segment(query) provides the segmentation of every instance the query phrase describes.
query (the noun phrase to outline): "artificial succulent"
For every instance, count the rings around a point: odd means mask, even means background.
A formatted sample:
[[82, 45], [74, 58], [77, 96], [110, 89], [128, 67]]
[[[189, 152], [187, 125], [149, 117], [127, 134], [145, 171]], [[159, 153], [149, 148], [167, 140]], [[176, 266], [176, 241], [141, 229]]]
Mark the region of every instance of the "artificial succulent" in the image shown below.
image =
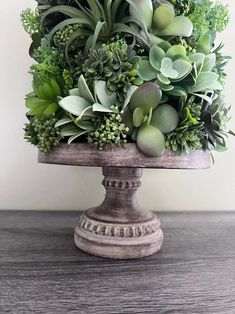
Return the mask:
[[37, 0], [37, 10], [26, 9], [20, 17], [24, 28], [32, 38], [30, 54], [36, 62], [30, 69], [33, 79], [33, 92], [26, 96], [27, 117], [30, 119], [25, 128], [25, 138], [42, 151], [46, 153], [64, 138], [68, 143], [85, 141], [101, 149], [115, 146], [123, 146], [128, 142], [135, 142], [140, 151], [148, 157], [157, 157], [162, 155], [167, 148], [178, 154], [190, 153], [198, 149], [214, 149], [222, 151], [226, 149], [226, 137], [228, 133], [227, 123], [229, 119], [229, 110], [224, 103], [223, 90], [226, 76], [225, 67], [229, 58], [222, 54], [223, 44], [215, 45], [216, 33], [222, 31], [230, 20], [227, 7], [216, 1], [204, 0], [46, 0]]
[[132, 134], [132, 138], [136, 140], [137, 146], [142, 153], [150, 157], [156, 157], [161, 156], [164, 152], [166, 147], [164, 134], [169, 133], [177, 127], [179, 120], [178, 114], [172, 106], [165, 104], [160, 105], [162, 96], [162, 93], [157, 83], [147, 82], [135, 90], [130, 99], [128, 110], [124, 111], [124, 120]]
[[135, 35], [144, 47], [150, 47], [154, 44], [161, 42], [163, 40], [160, 38], [171, 37], [190, 37], [192, 33], [193, 29], [192, 23], [188, 17], [182, 16], [176, 16], [175, 12], [174, 7], [170, 2], [166, 1], [154, 1], [154, 6], [152, 0], [147, 0], [144, 2], [141, 0], [133, 0], [131, 1], [127, 0], [128, 3], [130, 3], [130, 12], [131, 18], [125, 20], [128, 22], [132, 21], [141, 29], [137, 32], [128, 26], [124, 27], [123, 25], [115, 25], [114, 29], [118, 31], [123, 31]]
[[86, 59], [82, 68], [82, 72], [87, 81], [89, 85], [92, 85], [94, 80], [104, 80], [107, 82], [106, 85], [109, 90], [117, 93], [118, 100], [122, 103], [125, 99], [128, 91], [132, 85], [141, 85], [143, 82], [138, 76], [137, 70], [140, 57], [136, 55], [135, 49], [131, 46], [128, 46], [127, 42], [123, 38], [122, 40], [118, 40], [107, 44], [102, 44], [102, 46], [96, 50], [91, 51], [88, 58]]
[[[57, 122], [56, 127], [60, 128], [62, 136], [69, 137], [68, 142], [71, 143], [79, 137], [83, 135], [89, 135], [89, 142], [93, 142], [102, 149], [105, 144], [109, 145], [110, 142], [118, 144], [124, 143], [123, 139], [125, 138], [124, 133], [128, 131], [127, 127], [123, 124], [121, 116], [122, 116], [122, 110], [119, 110], [117, 106], [117, 97], [116, 93], [111, 92], [107, 89], [105, 81], [95, 81], [94, 91], [90, 90], [83, 76], [81, 75], [78, 81], [78, 88], [72, 89], [69, 96], [60, 99], [59, 102], [60, 107], [65, 111], [66, 115], [62, 119]], [[110, 139], [107, 133], [109, 125], [110, 123]]]
[[229, 113], [230, 107], [226, 107], [225, 101], [223, 96], [216, 94], [214, 94], [212, 98], [212, 103], [204, 102], [202, 106], [201, 117], [201, 121], [204, 122], [204, 129], [207, 135], [206, 140], [204, 143], [207, 149], [226, 150], [226, 141], [228, 131], [227, 128], [227, 124], [229, 120]]
[[187, 55], [186, 50], [183, 45], [172, 45], [167, 42], [163, 42], [158, 45], [152, 46], [150, 50], [148, 60], [144, 56], [142, 59], [139, 66], [138, 73], [141, 78], [146, 81], [150, 81], [155, 80], [159, 85], [164, 92], [178, 96], [183, 96], [185, 92], [178, 83], [188, 76], [192, 70], [192, 64]]
[[59, 107], [57, 97], [61, 96], [61, 92], [60, 88], [58, 84], [54, 79], [51, 79], [46, 82], [43, 83], [35, 88], [33, 92], [27, 95], [26, 100], [26, 106], [29, 110], [27, 114], [30, 116], [39, 116], [37, 117], [46, 116], [50, 116], [57, 111], [58, 111]]

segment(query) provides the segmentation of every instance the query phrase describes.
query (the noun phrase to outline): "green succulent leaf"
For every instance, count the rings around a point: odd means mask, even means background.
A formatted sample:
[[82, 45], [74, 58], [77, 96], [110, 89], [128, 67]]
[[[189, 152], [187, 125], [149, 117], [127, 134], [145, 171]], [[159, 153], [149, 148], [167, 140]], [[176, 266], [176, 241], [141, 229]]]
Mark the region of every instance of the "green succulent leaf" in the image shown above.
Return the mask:
[[125, 109], [128, 105], [132, 96], [134, 93], [138, 88], [137, 86], [133, 85], [132, 84], [128, 91], [123, 105], [123, 109]]
[[149, 55], [149, 61], [152, 67], [157, 70], [160, 71], [162, 59], [166, 57], [166, 52], [165, 54], [164, 50], [159, 47], [155, 45], [151, 47]]
[[150, 82], [148, 82], [139, 87], [134, 93], [131, 98], [129, 105], [131, 110], [134, 112], [135, 109], [139, 107], [143, 110], [144, 115], [148, 115], [152, 109], [156, 108], [159, 104], [161, 100], [162, 94], [162, 93], [158, 85], [154, 83]]
[[93, 112], [99, 112], [108, 113], [112, 113], [113, 111], [113, 110], [107, 107], [102, 105], [103, 104], [95, 103], [92, 108], [93, 108]]
[[86, 130], [80, 130], [76, 133], [78, 134], [75, 134], [68, 139], [68, 145], [69, 145], [76, 140], [76, 139], [85, 134], [88, 133]]
[[66, 111], [76, 116], [80, 116], [84, 111], [85, 110], [90, 106], [90, 102], [83, 98], [79, 96], [67, 96], [59, 101], [59, 105]]
[[93, 36], [92, 42], [91, 49], [94, 49], [97, 42], [98, 38], [103, 26], [105, 25], [105, 22], [101, 22], [99, 21], [96, 26]]
[[152, 0], [145, 0], [144, 2], [141, 0], [126, 0], [130, 5], [129, 12], [130, 10], [130, 15], [134, 17], [138, 20], [143, 22], [147, 30], [147, 28], [151, 28], [152, 23], [153, 11], [153, 7]]
[[28, 98], [27, 96], [25, 103], [27, 108], [32, 109], [36, 106], [40, 105], [45, 103], [45, 101], [35, 96], [29, 96]]
[[77, 88], [73, 88], [75, 89], [71, 89], [69, 92], [69, 95], [72, 96], [80, 96], [79, 89]]
[[47, 106], [43, 113], [44, 115], [49, 116], [53, 114], [53, 113], [57, 111], [58, 107], [58, 104], [56, 103], [51, 103], [48, 105]]
[[173, 22], [173, 21], [175, 14], [174, 8], [173, 6], [168, 4], [169, 3], [164, 3], [157, 7], [156, 9], [153, 16], [153, 23], [156, 28], [160, 30], [164, 29]]
[[174, 96], [177, 97], [185, 97], [187, 96], [187, 92], [182, 87], [178, 86], [174, 86], [174, 88], [172, 90], [168, 91], [168, 95]]
[[163, 50], [165, 51], [163, 52], [166, 52], [173, 46], [167, 41], [162, 40], [161, 42], [156, 45]]
[[101, 104], [107, 108], [111, 108], [115, 103], [117, 99], [117, 95], [115, 92], [111, 92], [107, 89], [106, 82], [104, 81], [96, 81], [95, 84], [95, 92], [98, 99]]
[[163, 76], [164, 75], [166, 77], [173, 79], [175, 79], [179, 77], [179, 73], [173, 68], [173, 62], [169, 57], [168, 59], [167, 57], [162, 59], [161, 66], [160, 70]]
[[204, 63], [202, 69], [203, 72], [210, 72], [212, 70], [216, 63], [216, 55], [217, 54], [214, 53], [210, 54], [206, 56], [205, 57]]
[[94, 104], [95, 100], [89, 88], [83, 75], [81, 75], [78, 80], [78, 88], [79, 96], [83, 98], [89, 102]]
[[174, 89], [174, 86], [170, 84], [164, 84], [159, 81], [158, 80], [158, 84], [161, 90], [165, 92], [168, 92]]
[[185, 77], [191, 72], [192, 68], [191, 64], [188, 62], [182, 59], [179, 59], [173, 62], [173, 69], [177, 71], [178, 75], [175, 79], [178, 80], [180, 80]]
[[134, 127], [138, 128], [139, 127], [140, 127], [143, 122], [144, 118], [144, 114], [142, 109], [139, 107], [138, 107], [134, 110], [133, 115], [133, 123]]
[[166, 55], [168, 57], [174, 60], [176, 60], [178, 58], [185, 58], [187, 57], [187, 53], [185, 47], [182, 45], [175, 45], [171, 47], [167, 50]]
[[214, 89], [217, 84], [218, 76], [216, 73], [210, 72], [202, 72], [198, 75], [196, 83], [191, 89], [192, 94], [193, 93], [209, 90]]
[[80, 118], [76, 119], [76, 122], [75, 122], [77, 126], [83, 130], [90, 132], [94, 130], [94, 124], [89, 120], [78, 119]]
[[195, 53], [189, 56], [190, 61], [196, 65], [197, 73], [200, 73], [202, 69], [205, 59], [206, 55], [202, 53]]
[[189, 37], [192, 35], [193, 27], [193, 25], [189, 18], [182, 16], [176, 16], [170, 24], [163, 29], [157, 32], [158, 36], [172, 36]]
[[55, 128], [58, 128], [72, 122], [72, 119], [68, 117], [64, 118], [56, 122], [58, 123], [55, 124]]
[[141, 78], [145, 81], [150, 81], [156, 78], [157, 74], [156, 70], [152, 67], [148, 60], [141, 60], [140, 65], [139, 63], [138, 74], [140, 78]]
[[78, 128], [74, 123], [70, 123], [61, 128], [60, 132], [62, 136], [66, 137], [69, 136], [77, 135], [78, 134], [82, 131], [85, 131]]
[[171, 83], [171, 82], [168, 78], [163, 75], [164, 74], [159, 73], [157, 76], [158, 80], [163, 84], [167, 85]]

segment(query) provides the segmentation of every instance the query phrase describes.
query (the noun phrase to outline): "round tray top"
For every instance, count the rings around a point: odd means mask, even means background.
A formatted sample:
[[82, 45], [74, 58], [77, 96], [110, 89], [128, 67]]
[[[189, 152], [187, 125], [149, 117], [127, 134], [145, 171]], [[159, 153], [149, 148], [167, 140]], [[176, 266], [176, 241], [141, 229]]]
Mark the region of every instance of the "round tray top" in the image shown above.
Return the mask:
[[63, 143], [65, 144], [60, 144], [49, 153], [45, 154], [39, 153], [38, 160], [39, 163], [54, 164], [78, 166], [101, 167], [115, 167], [138, 168], [150, 168], [173, 169], [206, 169], [210, 168], [210, 155], [209, 151], [198, 150], [190, 154], [183, 154], [179, 156], [175, 155], [172, 151], [167, 150], [162, 157], [150, 158], [145, 156], [140, 152], [135, 144], [127, 144], [125, 148], [119, 147], [101, 151], [96, 149], [92, 144], [75, 143], [70, 145]]

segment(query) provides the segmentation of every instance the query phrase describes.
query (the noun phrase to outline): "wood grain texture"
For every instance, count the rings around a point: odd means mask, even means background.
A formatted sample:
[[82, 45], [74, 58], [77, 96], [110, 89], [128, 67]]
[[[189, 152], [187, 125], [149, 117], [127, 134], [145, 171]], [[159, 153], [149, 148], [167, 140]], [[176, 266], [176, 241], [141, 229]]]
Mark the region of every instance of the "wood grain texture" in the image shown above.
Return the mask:
[[93, 257], [79, 251], [73, 246], [73, 230], [79, 215], [75, 212], [0, 212], [0, 313], [29, 314], [65, 314], [69, 313], [88, 314], [149, 314], [167, 313], [186, 314], [235, 314], [235, 213], [163, 213], [159, 215], [165, 234], [165, 244], [163, 249], [160, 253], [144, 259], [128, 261], [117, 261]]
[[203, 151], [199, 150], [189, 155], [187, 154], [183, 154], [177, 157], [171, 150], [167, 150], [163, 156], [155, 158], [150, 158], [143, 155], [137, 148], [136, 144], [127, 144], [125, 148], [113, 148], [108, 150], [100, 151], [89, 144], [75, 143], [68, 146], [67, 144], [60, 144], [47, 155], [39, 153], [38, 160], [41, 163], [55, 164], [79, 166], [113, 167], [145, 168], [182, 169], [206, 169], [210, 167], [210, 155], [209, 151]]

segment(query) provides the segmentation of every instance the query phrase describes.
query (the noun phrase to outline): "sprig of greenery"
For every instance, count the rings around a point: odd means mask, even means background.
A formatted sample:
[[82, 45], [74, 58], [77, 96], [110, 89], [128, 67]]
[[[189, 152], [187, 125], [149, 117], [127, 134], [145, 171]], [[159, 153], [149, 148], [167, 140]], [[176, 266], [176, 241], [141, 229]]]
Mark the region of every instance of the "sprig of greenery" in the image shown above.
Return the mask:
[[225, 29], [229, 22], [229, 13], [228, 6], [223, 4], [219, 1], [203, 0], [177, 0], [173, 1], [178, 15], [184, 15], [189, 17], [192, 22], [194, 27], [193, 32], [192, 38], [190, 40], [196, 42], [202, 34], [206, 33], [212, 30], [212, 31], [221, 32]]
[[31, 36], [35, 33], [39, 33], [41, 30], [41, 25], [40, 23], [38, 11], [36, 9], [35, 11], [31, 9], [25, 9], [21, 14], [21, 20], [24, 30]]

